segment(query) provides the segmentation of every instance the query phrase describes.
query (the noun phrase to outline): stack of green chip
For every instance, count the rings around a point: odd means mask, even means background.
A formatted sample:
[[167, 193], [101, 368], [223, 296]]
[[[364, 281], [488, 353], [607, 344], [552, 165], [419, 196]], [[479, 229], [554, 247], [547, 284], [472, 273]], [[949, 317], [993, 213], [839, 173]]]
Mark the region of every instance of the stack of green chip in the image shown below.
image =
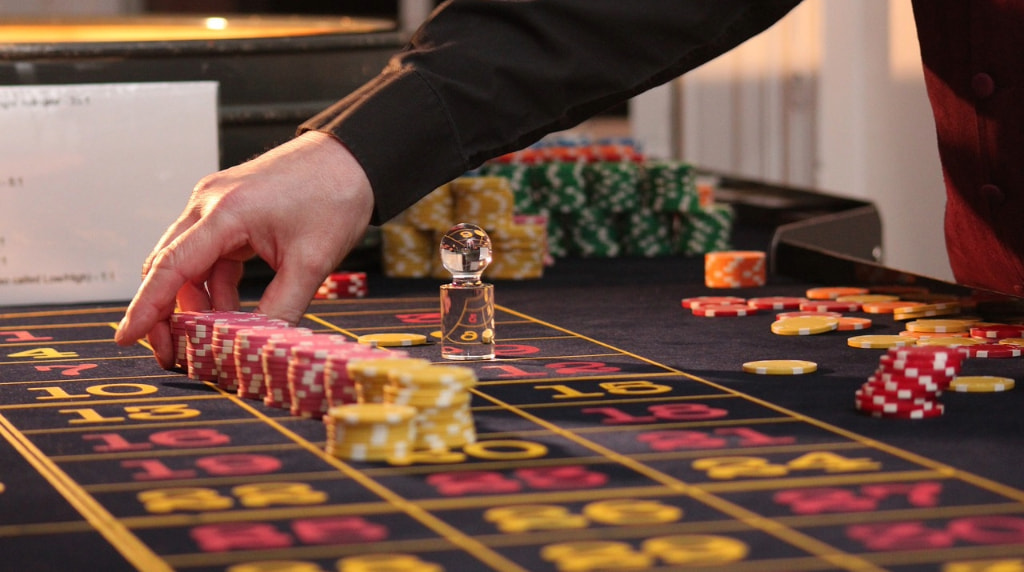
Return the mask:
[[531, 166], [531, 176], [532, 186], [537, 192], [534, 198], [537, 205], [553, 212], [566, 213], [573, 213], [585, 207], [587, 200], [586, 183], [583, 173], [583, 163], [552, 162]]
[[622, 250], [618, 234], [612, 222], [613, 214], [603, 209], [585, 208], [566, 215], [570, 222], [568, 229], [570, 253], [583, 257], [609, 258], [618, 256]]
[[677, 235], [676, 249], [679, 253], [692, 256], [714, 251], [727, 250], [731, 249], [730, 240], [731, 231], [735, 213], [731, 206], [723, 204], [713, 204], [713, 205], [681, 217], [681, 226]]
[[651, 208], [642, 207], [621, 216], [619, 225], [622, 229], [622, 239], [625, 252], [633, 256], [652, 257], [669, 255], [673, 253], [672, 229], [673, 215], [655, 212]]
[[620, 162], [595, 162], [586, 164], [584, 171], [589, 204], [594, 207], [616, 213], [630, 212], [638, 208], [640, 204], [640, 196], [638, 192], [638, 186], [641, 170], [636, 163], [625, 161]]
[[699, 200], [692, 166], [687, 163], [676, 161], [649, 161], [644, 166], [644, 173], [640, 183], [640, 188], [647, 205], [656, 212], [667, 212], [686, 213], [698, 210]]

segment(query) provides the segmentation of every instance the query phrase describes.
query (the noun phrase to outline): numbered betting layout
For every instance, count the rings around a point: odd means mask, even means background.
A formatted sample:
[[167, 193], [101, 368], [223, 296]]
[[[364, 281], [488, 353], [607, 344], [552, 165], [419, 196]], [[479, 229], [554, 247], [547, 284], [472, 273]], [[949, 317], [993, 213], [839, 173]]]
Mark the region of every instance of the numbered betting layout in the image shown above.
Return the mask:
[[[568, 571], [718, 567], [730, 570], [933, 570], [971, 572], [1024, 570], [1024, 492], [805, 416], [510, 309], [498, 305], [495, 315], [495, 360], [459, 363], [475, 369], [480, 382], [472, 391], [472, 415], [478, 439], [456, 454], [415, 454], [398, 464], [343, 461], [325, 453], [325, 425], [159, 368], [146, 347], [119, 348], [111, 339], [124, 308], [102, 307], [0, 314], [0, 552], [11, 569], [53, 570], [318, 571], [368, 572], [469, 570]], [[436, 298], [316, 301], [300, 325], [320, 331], [357, 336], [382, 332], [431, 334], [442, 325]], [[403, 348], [412, 356], [440, 362], [441, 347], [432, 344]]]

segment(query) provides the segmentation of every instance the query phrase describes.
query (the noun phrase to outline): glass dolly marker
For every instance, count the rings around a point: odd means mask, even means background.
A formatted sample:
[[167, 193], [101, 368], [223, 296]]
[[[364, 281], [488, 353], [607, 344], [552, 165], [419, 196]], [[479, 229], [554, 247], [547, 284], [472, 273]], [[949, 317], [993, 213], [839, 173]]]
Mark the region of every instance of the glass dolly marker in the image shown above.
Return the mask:
[[452, 283], [440, 286], [440, 296], [442, 331], [442, 358], [453, 360], [482, 360], [494, 358], [494, 306], [493, 285], [481, 282], [481, 275], [492, 259], [492, 248], [490, 238], [482, 228], [474, 224], [460, 223], [451, 228], [443, 237], [440, 244], [440, 253], [442, 264], [453, 276]]

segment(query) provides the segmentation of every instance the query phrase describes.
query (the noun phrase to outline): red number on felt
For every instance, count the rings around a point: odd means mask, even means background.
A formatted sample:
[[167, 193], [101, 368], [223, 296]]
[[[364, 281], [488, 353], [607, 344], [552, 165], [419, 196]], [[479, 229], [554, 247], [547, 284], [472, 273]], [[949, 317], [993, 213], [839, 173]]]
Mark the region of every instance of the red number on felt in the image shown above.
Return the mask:
[[115, 433], [104, 433], [102, 434], [88, 434], [81, 436], [85, 440], [99, 440], [105, 443], [102, 445], [94, 445], [93, 450], [97, 452], [119, 452], [143, 450], [148, 450], [154, 446], [150, 443], [132, 443], [125, 439], [122, 435]]
[[715, 438], [705, 432], [695, 431], [670, 430], [641, 433], [636, 437], [639, 442], [648, 444], [653, 451], [670, 451], [686, 449], [707, 449], [724, 448], [728, 443], [727, 439]]
[[948, 529], [956, 538], [976, 544], [990, 545], [1005, 544], [1016, 544], [1024, 542], [1024, 519], [1011, 516], [977, 516], [960, 518], [949, 523]]
[[602, 473], [589, 470], [582, 466], [574, 465], [573, 466], [547, 467], [515, 470], [514, 475], [528, 484], [531, 488], [543, 490], [565, 490], [595, 488], [605, 485], [608, 481], [608, 476]]
[[212, 475], [222, 476], [227, 475], [249, 475], [271, 473], [281, 468], [281, 462], [277, 459], [266, 455], [244, 454], [236, 454], [232, 455], [221, 455], [198, 458], [195, 465]]
[[704, 404], [696, 403], [676, 403], [674, 404], [662, 404], [650, 406], [647, 409], [657, 418], [663, 420], [680, 421], [703, 420], [722, 418], [728, 416], [728, 411], [720, 408], [711, 408]]
[[617, 408], [606, 407], [602, 408], [588, 408], [582, 409], [582, 413], [587, 414], [598, 414], [606, 416], [602, 421], [603, 424], [615, 425], [622, 424], [640, 424], [653, 423], [657, 421], [656, 416], [634, 416]]
[[292, 528], [301, 543], [317, 545], [349, 544], [381, 541], [388, 538], [388, 530], [386, 526], [370, 522], [360, 516], [347, 516], [343, 517], [330, 517], [314, 519], [302, 519], [292, 522]]
[[214, 429], [186, 429], [170, 430], [153, 433], [149, 438], [152, 443], [163, 446], [175, 448], [214, 447], [229, 444], [231, 440], [229, 436]]
[[547, 368], [552, 369], [557, 373], [563, 375], [569, 375], [585, 373], [608, 373], [620, 371], [620, 368], [608, 365], [602, 362], [558, 362], [544, 365]]
[[195, 478], [197, 474], [195, 470], [174, 470], [168, 467], [162, 461], [155, 459], [143, 459], [141, 460], [126, 460], [121, 462], [121, 466], [125, 468], [132, 468], [141, 469], [141, 472], [132, 474], [132, 478], [137, 481], [145, 481]]
[[25, 330], [17, 331], [12, 330], [0, 332], [0, 337], [5, 338], [3, 341], [6, 343], [10, 343], [34, 341], [49, 341], [54, 339], [48, 336], [36, 336], [29, 331]]
[[938, 497], [943, 486], [938, 482], [927, 481], [914, 483], [897, 483], [864, 485], [855, 490], [831, 488], [797, 489], [778, 491], [772, 499], [779, 504], [789, 505], [794, 514], [819, 514], [827, 512], [858, 512], [875, 510], [881, 501], [891, 496], [905, 496], [910, 505], [916, 507], [930, 507], [938, 505]]
[[492, 365], [484, 366], [480, 369], [496, 369], [505, 372], [497, 377], [504, 378], [539, 376], [543, 376], [548, 375], [544, 372], [527, 372], [515, 366], [506, 364], [500, 365]]
[[40, 365], [34, 366], [37, 371], [42, 372], [49, 372], [55, 370], [61, 370], [61, 375], [66, 376], [77, 376], [81, 374], [81, 372], [98, 367], [97, 364], [85, 363], [72, 365]]
[[785, 490], [777, 492], [773, 497], [774, 503], [788, 505], [794, 514], [819, 514], [829, 512], [861, 512], [874, 510], [879, 502], [875, 499], [858, 496], [854, 491], [838, 488], [818, 488], [814, 489], [807, 489]]
[[510, 357], [530, 355], [538, 353], [540, 349], [534, 346], [522, 344], [496, 344], [494, 348], [495, 355], [501, 357]]
[[272, 525], [264, 523], [223, 523], [199, 526], [190, 530], [190, 535], [203, 552], [224, 552], [232, 550], [260, 550], [290, 547], [293, 542], [290, 535], [277, 531]]
[[439, 312], [437, 313], [425, 313], [403, 314], [396, 314], [395, 316], [400, 322], [408, 324], [441, 324], [441, 317]]
[[766, 446], [784, 445], [796, 443], [796, 438], [791, 436], [783, 437], [773, 437], [747, 427], [731, 427], [729, 428], [719, 428], [714, 430], [715, 435], [729, 436], [728, 435], [739, 437], [737, 445], [745, 447]]
[[468, 471], [466, 472], [457, 472], [437, 473], [429, 476], [426, 481], [436, 488], [440, 494], [447, 496], [459, 496], [476, 493], [504, 493], [519, 492], [523, 486], [517, 481], [508, 478], [498, 472], [476, 471]]
[[917, 521], [913, 522], [885, 523], [853, 525], [847, 528], [847, 533], [850, 538], [861, 541], [867, 549], [879, 551], [890, 550], [912, 550], [951, 547], [955, 541], [954, 536], [948, 531], [927, 528], [924, 523]]

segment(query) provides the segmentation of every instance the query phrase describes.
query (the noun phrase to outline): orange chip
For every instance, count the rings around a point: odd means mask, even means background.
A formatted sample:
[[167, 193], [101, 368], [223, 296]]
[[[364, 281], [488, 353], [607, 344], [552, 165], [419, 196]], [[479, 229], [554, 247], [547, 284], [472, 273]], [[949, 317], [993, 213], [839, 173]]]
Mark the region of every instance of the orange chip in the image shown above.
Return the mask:
[[869, 293], [868, 289], [857, 287], [820, 287], [808, 289], [805, 295], [808, 299], [815, 300], [833, 300], [840, 296], [855, 295], [864, 295]]
[[868, 318], [864, 318], [844, 316], [838, 319], [839, 321], [837, 328], [840, 331], [853, 331], [866, 329], [872, 326], [872, 320]]
[[925, 305], [920, 302], [898, 301], [889, 301], [887, 302], [872, 302], [862, 303], [862, 311], [874, 314], [892, 314], [896, 308], [911, 308], [915, 306], [920, 306]]
[[705, 254], [705, 285], [710, 288], [740, 288], [764, 286], [766, 282], [766, 253], [759, 251], [718, 251]]

